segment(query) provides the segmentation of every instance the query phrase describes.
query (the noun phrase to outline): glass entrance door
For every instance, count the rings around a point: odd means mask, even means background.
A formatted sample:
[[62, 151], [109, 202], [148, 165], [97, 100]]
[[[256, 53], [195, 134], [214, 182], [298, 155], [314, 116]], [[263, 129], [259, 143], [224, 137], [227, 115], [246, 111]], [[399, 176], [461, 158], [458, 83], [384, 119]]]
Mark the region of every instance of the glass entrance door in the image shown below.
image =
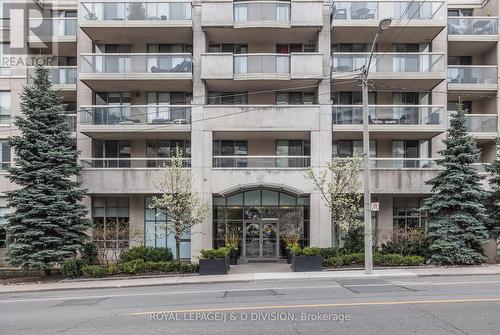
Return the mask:
[[245, 243], [245, 257], [250, 260], [265, 259], [278, 259], [278, 226], [277, 222], [247, 222], [245, 225], [245, 235], [244, 239]]

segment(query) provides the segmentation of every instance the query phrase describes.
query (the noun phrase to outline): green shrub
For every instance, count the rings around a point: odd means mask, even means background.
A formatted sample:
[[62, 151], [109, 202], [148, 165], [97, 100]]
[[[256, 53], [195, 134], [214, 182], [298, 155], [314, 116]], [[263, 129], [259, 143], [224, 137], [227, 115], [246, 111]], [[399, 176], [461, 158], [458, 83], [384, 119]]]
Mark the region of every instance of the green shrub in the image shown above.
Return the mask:
[[336, 248], [332, 247], [328, 247], [330, 248], [320, 248], [320, 255], [321, 255], [323, 259], [328, 259], [333, 257], [337, 257], [338, 256], [337, 253]]
[[132, 261], [139, 259], [146, 261], [156, 262], [167, 261], [171, 261], [173, 257], [171, 252], [169, 248], [158, 248], [143, 246], [136, 246], [124, 251], [120, 256], [120, 262], [124, 263]]
[[339, 256], [335, 256], [325, 259], [323, 259], [323, 267], [340, 267], [342, 266], [342, 262]]
[[408, 256], [404, 256], [404, 265], [409, 266], [415, 266], [423, 264], [425, 260], [425, 258], [421, 256], [417, 255], [412, 255]]
[[[381, 254], [375, 253], [374, 256], [374, 264], [376, 265], [387, 266], [391, 266], [404, 265], [404, 257], [398, 254]], [[375, 255], [377, 255], [377, 257], [375, 257]]]
[[226, 247], [220, 247], [222, 248], [214, 249], [204, 249], [200, 250], [201, 257], [207, 259], [223, 259], [229, 257], [230, 251], [230, 249]]
[[95, 278], [99, 278], [104, 277], [109, 274], [108, 273], [108, 269], [106, 266], [94, 265], [84, 265], [81, 270], [83, 274], [84, 275], [88, 277]]
[[302, 255], [302, 250], [299, 245], [293, 245], [290, 250], [290, 251], [293, 255], [298, 256]]
[[355, 225], [349, 228], [344, 238], [344, 243], [343, 248], [345, 252], [349, 254], [354, 253], [359, 253], [364, 251], [364, 225]]
[[119, 263], [118, 265], [119, 271], [120, 273], [131, 274], [137, 274], [147, 272], [147, 266], [146, 262], [142, 259], [137, 259], [127, 262]]
[[64, 262], [61, 268], [61, 273], [62, 273], [64, 277], [68, 277], [72, 278], [79, 277], [82, 275], [82, 267], [86, 265], [86, 264], [82, 259], [78, 259], [74, 258], [76, 259], [70, 259]]
[[306, 247], [302, 249], [302, 254], [306, 256], [311, 256], [320, 255], [320, 249], [317, 247]]
[[109, 264], [107, 270], [108, 270], [108, 274], [112, 276], [115, 275], [119, 274], [121, 273], [118, 264], [116, 264], [112, 263], [114, 264]]
[[87, 241], [82, 244], [82, 245], [79, 250], [80, 256], [81, 254], [81, 259], [87, 264], [97, 264], [99, 263], [98, 258], [98, 249], [96, 244], [92, 241]]
[[197, 264], [185, 263], [180, 263], [175, 261], [165, 263], [165, 264], [162, 271], [169, 272], [192, 273], [198, 272], [198, 266]]

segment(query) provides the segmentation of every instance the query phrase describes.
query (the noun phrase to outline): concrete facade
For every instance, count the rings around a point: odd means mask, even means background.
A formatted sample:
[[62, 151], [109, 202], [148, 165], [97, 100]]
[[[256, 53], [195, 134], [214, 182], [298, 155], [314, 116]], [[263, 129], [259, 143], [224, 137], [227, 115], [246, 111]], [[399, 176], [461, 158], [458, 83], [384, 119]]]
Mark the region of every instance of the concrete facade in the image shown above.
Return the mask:
[[[65, 101], [78, 110], [75, 136], [84, 169], [79, 179], [89, 194], [84, 203], [89, 207], [89, 218], [95, 217], [100, 199], [113, 211], [115, 198], [126, 198], [128, 203], [129, 239], [131, 244], [148, 244], [148, 217], [146, 198], [159, 192], [152, 181], [158, 170], [155, 160], [167, 162], [165, 143], [183, 143], [189, 150], [189, 165], [194, 177], [194, 187], [211, 208], [209, 217], [190, 234], [189, 251], [184, 257], [196, 261], [200, 249], [212, 248], [216, 241], [214, 199], [236, 194], [238, 190], [279, 190], [297, 197], [308, 196], [308, 244], [318, 246], [332, 246], [330, 214], [320, 195], [304, 176], [308, 166], [318, 173], [336, 155], [345, 156], [359, 148], [361, 137], [360, 83], [356, 71], [364, 64], [380, 18], [393, 17], [392, 26], [380, 36], [370, 74], [370, 136], [375, 142], [371, 187], [374, 201], [380, 202], [380, 210], [375, 216], [380, 241], [390, 237], [394, 225], [421, 225], [426, 217], [416, 209], [431, 190], [425, 182], [437, 174], [435, 161], [440, 150], [454, 102], [461, 98], [470, 109], [470, 131], [477, 139], [483, 153], [479, 164], [495, 159], [494, 137], [498, 136], [499, 93], [498, 88], [498, 2], [431, 1], [413, 4], [409, 1], [378, 2], [304, 0], [235, 2], [227, 0], [150, 0], [132, 3], [96, 0], [76, 1], [44, 1], [46, 12], [64, 22], [73, 22], [75, 29], [52, 40], [53, 53], [66, 57], [69, 68], [54, 67], [55, 73], [65, 77], [69, 71], [77, 72], [77, 79], [57, 82]], [[19, 93], [27, 78], [26, 67], [15, 66], [0, 73], [0, 91], [10, 91], [12, 117], [19, 113]], [[231, 154], [214, 152], [215, 143], [245, 142], [245, 153]], [[0, 141], [17, 132], [11, 123], [0, 124]], [[36, 54], [41, 50], [34, 35], [24, 43], [28, 53]], [[9, 34], [4, 33], [4, 42], [14, 39], [19, 29], [11, 16]], [[0, 179], [0, 193], [13, 188], [4, 172]], [[98, 154], [99, 145], [107, 148]], [[153, 145], [164, 146], [156, 152]]]

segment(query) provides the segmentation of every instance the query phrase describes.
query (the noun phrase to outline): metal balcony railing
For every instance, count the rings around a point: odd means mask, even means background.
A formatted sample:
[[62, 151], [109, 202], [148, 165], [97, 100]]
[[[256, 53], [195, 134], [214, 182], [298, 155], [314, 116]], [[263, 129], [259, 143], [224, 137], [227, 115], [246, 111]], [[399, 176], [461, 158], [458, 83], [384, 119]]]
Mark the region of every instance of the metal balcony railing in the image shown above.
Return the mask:
[[290, 74], [290, 55], [286, 54], [239, 54], [234, 56], [234, 74], [268, 73], [273, 74]]
[[332, 20], [379, 20], [383, 18], [390, 17], [397, 19], [399, 18], [414, 21], [423, 20], [444, 19], [445, 15], [445, 1], [366, 1], [344, 1], [340, 0], [333, 3], [332, 10]]
[[[370, 124], [391, 125], [444, 125], [444, 106], [418, 105], [372, 105], [368, 107], [369, 109], [369, 118]], [[364, 122], [362, 118], [363, 112], [363, 107], [359, 105], [336, 105], [332, 107], [333, 112], [332, 119], [334, 125], [360, 125]]]
[[[444, 71], [444, 53], [400, 53], [388, 52], [386, 53], [374, 53], [372, 62], [370, 68], [370, 72], [401, 73], [409, 72], [430, 73]], [[370, 53], [355, 53], [339, 52], [333, 54], [332, 72], [347, 72], [358, 71], [367, 63]]]
[[168, 2], [164, 1], [148, 2], [144, 1], [116, 2], [112, 1], [106, 2], [84, 2], [80, 2], [80, 15], [83, 20], [92, 21], [179, 21], [192, 19], [192, 9], [191, 2]]
[[463, 16], [459, 17], [448, 17], [448, 35], [496, 35], [499, 33], [497, 32], [498, 18], [496, 17], [472, 17]]
[[106, 105], [96, 106], [82, 106], [80, 109], [80, 122], [84, 125], [149, 125], [176, 125], [189, 124], [191, 120], [191, 105], [125, 105], [115, 106]]
[[310, 156], [213, 156], [213, 168], [234, 168], [238, 169], [253, 168], [276, 168], [280, 169], [306, 168], [310, 166]]
[[497, 84], [498, 79], [497, 72], [497, 66], [493, 66], [485, 65], [487, 66], [467, 65], [448, 65], [448, 84]]
[[[167, 167], [172, 164], [172, 158], [81, 158], [80, 161], [80, 165], [84, 168], [136, 168], [140, 169], [145, 168], [158, 168]], [[191, 167], [191, 158], [183, 158], [183, 167]]]
[[81, 73], [113, 73], [117, 74], [148, 73], [192, 73], [192, 59], [191, 54], [185, 53], [144, 53], [96, 54], [92, 54], [80, 54], [81, 65], [80, 69]]
[[[49, 66], [51, 67], [46, 67], [49, 71], [49, 79], [51, 80], [53, 85], [76, 85], [77, 79], [77, 66]], [[36, 67], [28, 67], [27, 70], [28, 78], [28, 82], [32, 82], [30, 81], [34, 78]]]
[[286, 1], [242, 1], [242, 2], [233, 2], [233, 20], [237, 23], [249, 23], [253, 22], [258, 23], [277, 23], [290, 24], [290, 19], [291, 3]]

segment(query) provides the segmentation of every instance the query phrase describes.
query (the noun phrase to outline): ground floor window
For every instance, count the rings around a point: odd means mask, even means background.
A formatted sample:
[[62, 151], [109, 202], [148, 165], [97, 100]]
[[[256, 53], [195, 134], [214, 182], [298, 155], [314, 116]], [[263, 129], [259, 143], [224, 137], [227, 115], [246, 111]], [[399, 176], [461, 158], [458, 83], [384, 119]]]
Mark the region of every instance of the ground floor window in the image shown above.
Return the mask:
[[[154, 208], [150, 208], [152, 196], [147, 196], [145, 199], [145, 245], [153, 247], [167, 247], [171, 249], [173, 256], [177, 254], [175, 239], [174, 234], [168, 234], [166, 227], [166, 216], [162, 213]], [[184, 236], [181, 237], [180, 246], [180, 258], [189, 259], [191, 256], [191, 233], [187, 232]]]
[[93, 232], [93, 239], [100, 248], [122, 249], [129, 246], [130, 226], [129, 201], [129, 197], [94, 197], [92, 200], [92, 217], [94, 225]]
[[284, 257], [284, 247], [283, 238], [287, 233], [300, 233], [300, 244], [309, 246], [309, 196], [298, 196], [291, 193], [262, 188], [258, 188], [232, 194], [226, 197], [214, 196], [213, 201], [213, 227], [214, 231], [213, 244], [215, 248], [225, 245], [225, 237], [229, 234], [235, 234], [239, 236], [240, 240], [239, 246], [240, 258], [250, 259], [255, 258], [262, 259]]
[[404, 197], [400, 198], [394, 198], [393, 203], [393, 227], [406, 229], [411, 228], [420, 228], [425, 229], [427, 214], [425, 211], [421, 211], [420, 208], [423, 204], [424, 199], [420, 198], [410, 197]]
[[6, 225], [8, 221], [6, 216], [11, 212], [6, 197], [0, 197], [0, 248], [6, 248], [7, 235], [6, 232]]

